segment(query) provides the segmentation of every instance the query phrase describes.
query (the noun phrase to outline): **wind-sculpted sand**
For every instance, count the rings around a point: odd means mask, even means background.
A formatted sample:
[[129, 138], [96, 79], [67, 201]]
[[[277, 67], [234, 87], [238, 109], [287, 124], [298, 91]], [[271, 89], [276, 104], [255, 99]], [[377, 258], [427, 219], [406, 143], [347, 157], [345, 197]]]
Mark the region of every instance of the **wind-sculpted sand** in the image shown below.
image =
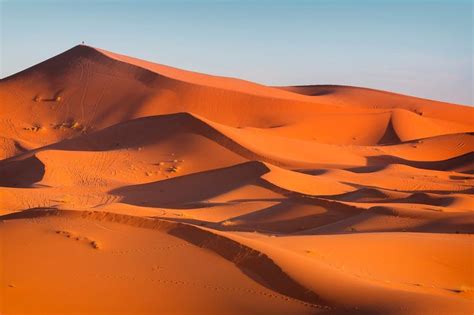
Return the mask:
[[269, 87], [241, 80], [189, 72], [82, 45], [0, 81], [0, 314], [474, 314], [474, 108], [363, 88], [340, 86]]

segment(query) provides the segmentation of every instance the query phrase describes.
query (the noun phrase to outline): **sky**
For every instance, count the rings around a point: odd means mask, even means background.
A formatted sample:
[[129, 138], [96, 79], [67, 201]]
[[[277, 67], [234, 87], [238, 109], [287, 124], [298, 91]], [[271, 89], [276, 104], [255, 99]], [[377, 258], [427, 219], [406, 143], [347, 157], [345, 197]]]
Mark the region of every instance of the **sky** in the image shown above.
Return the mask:
[[0, 77], [4, 78], [62, 52], [84, 41], [89, 45], [151, 61], [176, 67], [205, 73], [240, 78], [268, 85], [336, 84], [369, 87], [432, 99], [469, 105], [473, 105], [473, 0], [423, 1], [419, 0], [377, 1], [360, 0], [306, 1], [298, 0], [278, 1], [142, 1], [138, 0], [106, 1], [75, 0], [45, 1], [0, 0], [1, 35], [0, 40]]

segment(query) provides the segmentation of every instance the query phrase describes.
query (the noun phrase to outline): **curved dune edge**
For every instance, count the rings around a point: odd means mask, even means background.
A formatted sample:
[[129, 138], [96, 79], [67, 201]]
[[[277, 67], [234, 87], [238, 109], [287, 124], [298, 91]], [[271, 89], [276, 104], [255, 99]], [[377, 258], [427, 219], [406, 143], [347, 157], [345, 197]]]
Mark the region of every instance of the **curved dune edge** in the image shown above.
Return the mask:
[[223, 236], [217, 235], [210, 231], [202, 229], [196, 226], [159, 219], [153, 219], [128, 215], [106, 212], [60, 210], [56, 209], [32, 209], [19, 212], [0, 216], [0, 220], [9, 220], [44, 217], [47, 216], [65, 216], [91, 220], [106, 221], [130, 225], [136, 227], [166, 231], [169, 234], [182, 239], [197, 246], [214, 252], [232, 263], [247, 274], [253, 274], [258, 275], [257, 281], [277, 292], [292, 298], [308, 303], [313, 307], [327, 309], [333, 308], [324, 303], [319, 297], [309, 290], [303, 287], [285, 274], [283, 270], [277, 265], [266, 255]]

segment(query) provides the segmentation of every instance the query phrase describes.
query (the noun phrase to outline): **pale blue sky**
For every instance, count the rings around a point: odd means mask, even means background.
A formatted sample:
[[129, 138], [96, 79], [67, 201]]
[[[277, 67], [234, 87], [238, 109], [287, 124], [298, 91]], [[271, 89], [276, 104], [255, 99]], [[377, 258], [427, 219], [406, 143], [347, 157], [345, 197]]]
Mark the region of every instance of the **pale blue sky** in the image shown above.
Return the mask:
[[473, 2], [469, 0], [421, 1], [348, 0], [344, 1], [144, 1], [43, 1], [1, 0], [1, 78], [10, 75], [68, 49], [84, 40], [86, 44], [172, 66], [212, 74], [237, 77], [270, 85], [339, 84], [378, 88], [423, 97], [465, 104], [473, 104]]

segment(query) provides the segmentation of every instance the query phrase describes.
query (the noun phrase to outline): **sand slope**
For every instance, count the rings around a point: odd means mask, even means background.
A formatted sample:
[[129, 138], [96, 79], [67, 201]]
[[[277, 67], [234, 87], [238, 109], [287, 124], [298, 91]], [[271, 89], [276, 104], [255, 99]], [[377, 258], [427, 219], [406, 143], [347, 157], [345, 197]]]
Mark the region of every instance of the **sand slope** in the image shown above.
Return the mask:
[[0, 271], [0, 310], [2, 314], [468, 314], [474, 313], [474, 242], [474, 108], [357, 87], [325, 86], [269, 87], [237, 79], [212, 76], [181, 70], [81, 45], [0, 81]]

